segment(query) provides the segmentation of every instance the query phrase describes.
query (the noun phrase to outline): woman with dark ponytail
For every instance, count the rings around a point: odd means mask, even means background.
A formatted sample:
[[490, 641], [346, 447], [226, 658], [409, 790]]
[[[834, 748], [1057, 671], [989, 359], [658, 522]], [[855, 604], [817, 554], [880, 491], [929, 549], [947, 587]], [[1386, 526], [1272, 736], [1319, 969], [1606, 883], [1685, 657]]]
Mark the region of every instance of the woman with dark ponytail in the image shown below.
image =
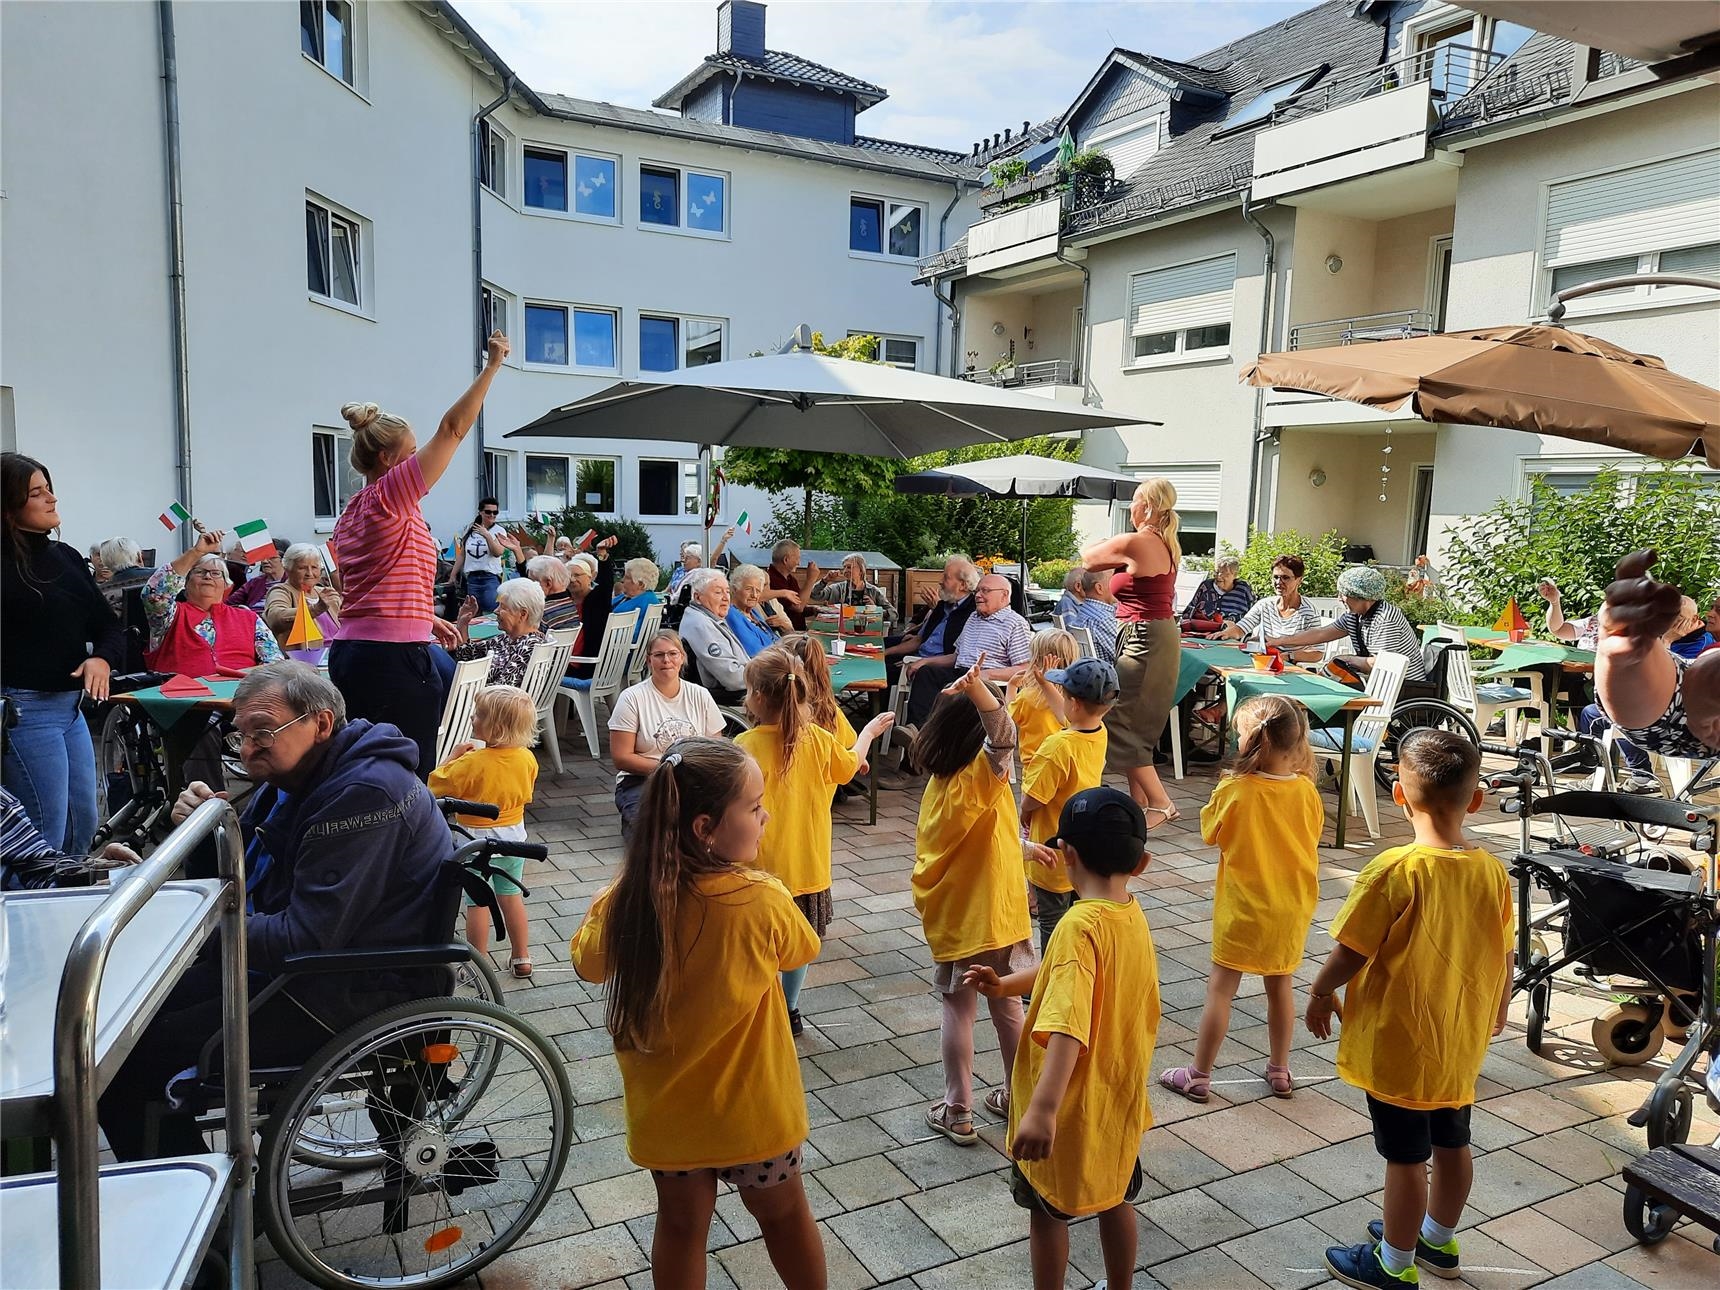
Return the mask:
[[652, 1173], [659, 1201], [651, 1259], [654, 1286], [703, 1287], [706, 1241], [720, 1179], [734, 1186], [760, 1228], [772, 1263], [791, 1290], [824, 1290], [825, 1255], [800, 1176], [802, 1148], [809, 1126], [801, 1077], [777, 975], [812, 961], [820, 943], [780, 882], [753, 867], [766, 822], [764, 777], [754, 760], [729, 741], [693, 737], [670, 746], [646, 781], [618, 881], [597, 897], [571, 944], [571, 961], [583, 979], [606, 984], [606, 1020], [622, 1074], [629, 1158]]

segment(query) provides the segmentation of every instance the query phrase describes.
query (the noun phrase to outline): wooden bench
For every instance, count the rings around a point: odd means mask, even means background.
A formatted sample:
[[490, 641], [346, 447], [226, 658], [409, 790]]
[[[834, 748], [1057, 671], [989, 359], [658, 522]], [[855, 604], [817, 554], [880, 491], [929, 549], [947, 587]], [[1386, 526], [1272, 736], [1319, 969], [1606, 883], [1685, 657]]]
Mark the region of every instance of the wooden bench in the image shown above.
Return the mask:
[[[1624, 1220], [1627, 1230], [1641, 1245], [1656, 1244], [1672, 1231], [1680, 1217], [1688, 1217], [1713, 1232], [1720, 1233], [1720, 1150], [1710, 1147], [1678, 1144], [1655, 1149], [1625, 1168], [1623, 1176], [1627, 1184], [1624, 1202]], [[1714, 1244], [1720, 1253], [1720, 1238]]]

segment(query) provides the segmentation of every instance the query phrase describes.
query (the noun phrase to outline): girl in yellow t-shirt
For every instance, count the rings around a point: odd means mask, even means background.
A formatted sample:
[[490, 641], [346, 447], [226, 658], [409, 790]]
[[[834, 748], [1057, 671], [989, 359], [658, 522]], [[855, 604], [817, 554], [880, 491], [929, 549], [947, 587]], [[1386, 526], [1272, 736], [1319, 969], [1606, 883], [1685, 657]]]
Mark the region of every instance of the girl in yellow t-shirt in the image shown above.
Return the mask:
[[[1034, 966], [1026, 894], [1021, 878], [1022, 845], [1017, 809], [1007, 775], [1017, 736], [1013, 723], [976, 665], [943, 692], [909, 751], [913, 766], [930, 777], [918, 817], [912, 891], [934, 961], [934, 984], [944, 1004], [940, 1031], [945, 1095], [925, 1113], [930, 1128], [959, 1145], [976, 1144], [972, 1107], [976, 990], [962, 982], [967, 969], [986, 966], [1002, 977]], [[1022, 1028], [1022, 1005], [1019, 996], [999, 996], [988, 999], [1003, 1066], [1003, 1081], [985, 1099], [987, 1111], [1006, 1120], [1011, 1072]]]
[[1009, 715], [1017, 730], [1023, 773], [1030, 766], [1044, 740], [1067, 724], [1067, 717], [1062, 689], [1045, 679], [1046, 672], [1067, 667], [1080, 657], [1079, 646], [1072, 634], [1064, 630], [1056, 629], [1035, 633], [1030, 644], [1030, 667], [1019, 677], [1019, 691], [1015, 679], [1011, 679], [1003, 699]]
[[1159, 1083], [1197, 1103], [1209, 1100], [1212, 1068], [1229, 1025], [1232, 1002], [1244, 973], [1263, 975], [1268, 1008], [1269, 1058], [1263, 1076], [1276, 1097], [1289, 1097], [1294, 1086], [1288, 1065], [1295, 1015], [1292, 975], [1300, 965], [1318, 896], [1318, 846], [1323, 826], [1323, 805], [1313, 781], [1314, 765], [1304, 708], [1286, 697], [1271, 695], [1252, 698], [1239, 706], [1234, 719], [1239, 751], [1233, 771], [1222, 779], [1201, 814], [1202, 840], [1221, 849], [1213, 912], [1212, 969], [1192, 1064], [1163, 1072]]
[[585, 981], [606, 982], [605, 1019], [621, 1069], [629, 1158], [652, 1173], [659, 1203], [651, 1255], [654, 1285], [703, 1286], [706, 1242], [720, 1179], [733, 1185], [759, 1226], [773, 1265], [796, 1270], [792, 1285], [811, 1288], [825, 1283], [825, 1256], [799, 1173], [809, 1124], [796, 1051], [788, 1030], [777, 974], [810, 962], [820, 944], [779, 881], [752, 868], [767, 821], [764, 778], [756, 762], [728, 741], [688, 737], [671, 745], [646, 780], [620, 875], [595, 901], [571, 943], [571, 962]]
[[[766, 808], [774, 821], [758, 852], [757, 866], [782, 880], [814, 932], [821, 937], [834, 917], [831, 897], [832, 799], [836, 786], [850, 781], [874, 739], [894, 722], [891, 713], [877, 716], [862, 729], [851, 747], [840, 744], [835, 736], [813, 723], [808, 707], [809, 687], [804, 666], [790, 650], [777, 643], [750, 659], [745, 673], [747, 711], [758, 724], [734, 740], [757, 761], [764, 775]], [[808, 965], [784, 971], [782, 982], [793, 1035], [803, 1030], [797, 1005]]]
[[[499, 813], [495, 820], [457, 815], [455, 820], [475, 836], [488, 836], [510, 841], [525, 841], [524, 812], [533, 799], [538, 762], [530, 747], [536, 740], [537, 711], [530, 694], [516, 686], [494, 685], [482, 688], [474, 700], [472, 740], [456, 746], [447, 762], [430, 773], [427, 784], [434, 795], [496, 805]], [[521, 857], [493, 856], [488, 863], [509, 876], [491, 879], [511, 947], [510, 968], [515, 978], [531, 978], [533, 970], [529, 949], [529, 922], [522, 891], [524, 861]], [[467, 902], [466, 932], [469, 943], [482, 954], [488, 952], [492, 921], [488, 908]]]
[[[853, 747], [858, 737], [849, 719], [837, 701], [823, 641], [809, 633], [793, 633], [782, 637], [777, 643], [794, 654], [801, 662], [806, 676], [808, 696], [806, 708], [812, 722], [833, 735], [845, 747]], [[864, 776], [870, 767], [863, 758], [857, 768], [856, 776]]]

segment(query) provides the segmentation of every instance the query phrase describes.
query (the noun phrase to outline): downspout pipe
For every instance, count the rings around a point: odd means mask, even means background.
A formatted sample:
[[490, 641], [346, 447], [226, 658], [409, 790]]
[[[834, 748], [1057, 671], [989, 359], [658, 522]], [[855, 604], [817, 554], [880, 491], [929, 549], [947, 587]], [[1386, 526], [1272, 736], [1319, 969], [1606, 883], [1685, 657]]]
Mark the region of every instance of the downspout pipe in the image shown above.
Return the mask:
[[[952, 352], [952, 370], [950, 375], [958, 375], [955, 361], [959, 346], [960, 311], [953, 298], [953, 283], [950, 296], [945, 296], [939, 292], [937, 281], [933, 279], [930, 283], [932, 293], [941, 306], [948, 308], [950, 312], [950, 329]], [[941, 322], [935, 331], [934, 373], [943, 375], [941, 356], [942, 327]]]
[[[964, 184], [958, 180], [953, 186], [953, 194], [950, 202], [941, 214], [938, 226], [939, 251], [947, 249], [947, 222], [964, 191]], [[931, 284], [934, 297], [941, 305], [949, 308], [951, 315], [952, 359], [958, 343], [957, 329], [959, 314], [953, 300], [953, 286], [950, 299], [939, 294], [935, 278]], [[934, 328], [934, 373], [942, 376], [942, 321], [940, 317]]]
[[1091, 329], [1088, 310], [1090, 304], [1091, 274], [1084, 262], [1068, 259], [1060, 246], [1052, 253], [1055, 259], [1079, 270], [1083, 277], [1082, 300], [1082, 314], [1081, 359], [1082, 405], [1091, 405], [1090, 393], [1092, 386], [1089, 377], [1089, 357]]
[[[170, 332], [174, 375], [174, 412], [176, 436], [176, 465], [178, 501], [194, 516], [195, 510], [193, 491], [193, 446], [191, 433], [181, 147], [175, 28], [172, 0], [157, 0], [160, 70], [162, 85], [168, 228]], [[190, 523], [179, 528], [181, 550], [189, 550], [197, 535]]]
[[[1259, 335], [1261, 353], [1269, 351], [1275, 289], [1276, 245], [1272, 232], [1255, 216], [1249, 193], [1243, 193], [1242, 217], [1257, 230], [1264, 244], [1262, 298]], [[1263, 429], [1265, 387], [1256, 387], [1254, 393], [1249, 490], [1246, 524], [1250, 528], [1258, 527], [1259, 517], [1257, 513], [1265, 442], [1268, 438]]]
[[[473, 349], [475, 373], [481, 373], [485, 364], [486, 336], [483, 329], [482, 291], [483, 285], [482, 188], [481, 125], [511, 97], [515, 86], [515, 78], [510, 75], [505, 78], [502, 93], [474, 116], [471, 127], [471, 201], [473, 271], [472, 296], [475, 343]], [[480, 405], [475, 422], [477, 446], [474, 501], [485, 493], [486, 438], [484, 409]]]

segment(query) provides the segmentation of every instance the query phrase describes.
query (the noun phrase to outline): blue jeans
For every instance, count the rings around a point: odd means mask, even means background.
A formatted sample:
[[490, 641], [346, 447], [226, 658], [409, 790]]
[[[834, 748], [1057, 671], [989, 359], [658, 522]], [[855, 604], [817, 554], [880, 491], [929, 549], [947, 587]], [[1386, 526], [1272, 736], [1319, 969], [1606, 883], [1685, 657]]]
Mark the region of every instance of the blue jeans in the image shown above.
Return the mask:
[[467, 593], [476, 599], [480, 613], [488, 614], [494, 612], [497, 606], [497, 594], [500, 583], [499, 577], [494, 573], [479, 571], [466, 574]]
[[[1578, 723], [1580, 732], [1598, 738], [1614, 724], [1599, 704], [1589, 704], [1582, 709]], [[1651, 763], [1648, 753], [1621, 736], [1615, 743], [1630, 770], [1651, 772]]]
[[2, 773], [5, 787], [14, 794], [49, 845], [72, 855], [84, 855], [97, 825], [96, 759], [89, 730], [80, 710], [82, 690], [40, 691], [7, 688], [4, 694], [17, 713], [17, 725], [9, 732]]

